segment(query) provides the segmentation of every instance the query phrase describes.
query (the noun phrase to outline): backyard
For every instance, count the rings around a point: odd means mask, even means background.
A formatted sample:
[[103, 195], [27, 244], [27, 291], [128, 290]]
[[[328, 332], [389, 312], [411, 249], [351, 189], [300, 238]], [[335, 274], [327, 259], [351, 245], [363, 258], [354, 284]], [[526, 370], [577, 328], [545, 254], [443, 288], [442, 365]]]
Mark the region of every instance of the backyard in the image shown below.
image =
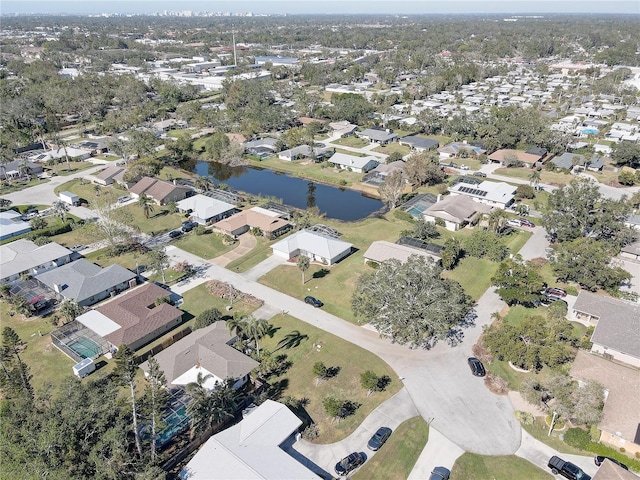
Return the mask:
[[[291, 396], [297, 399], [308, 399], [305, 409], [311, 419], [319, 428], [319, 436], [315, 442], [324, 444], [336, 442], [348, 436], [366, 417], [371, 411], [398, 391], [402, 387], [392, 369], [377, 356], [355, 345], [288, 315], [279, 314], [270, 320], [274, 328], [273, 336], [264, 338], [261, 343], [262, 347], [279, 355], [284, 354], [291, 365], [283, 374], [268, 379], [272, 390], [279, 397]], [[322, 402], [325, 397], [334, 397], [341, 400], [348, 400], [360, 405], [353, 414], [337, 422], [330, 418], [324, 409]], [[386, 375], [393, 379], [385, 391], [368, 395], [360, 383], [360, 375], [366, 370], [371, 370], [379, 376]], [[339, 370], [335, 377], [324, 380], [317, 386], [313, 373], [313, 365], [317, 362], [323, 362], [327, 368], [335, 368]], [[281, 341], [286, 341], [292, 334], [301, 341], [290, 348], [282, 347]]]
[[[309, 159], [305, 159], [292, 162], [281, 160], [274, 155], [263, 160], [258, 160], [250, 159], [251, 164], [257, 167], [288, 173], [292, 176], [301, 178], [305, 178], [328, 184], [344, 186], [360, 182], [362, 178], [362, 174], [357, 173], [328, 166], [324, 163], [315, 163]], [[352, 152], [346, 152], [352, 154]]]
[[528, 461], [514, 455], [504, 456], [485, 456], [469, 453], [464, 453], [455, 463], [451, 473], [451, 478], [469, 480], [549, 480], [555, 478], [551, 474], [537, 467]]

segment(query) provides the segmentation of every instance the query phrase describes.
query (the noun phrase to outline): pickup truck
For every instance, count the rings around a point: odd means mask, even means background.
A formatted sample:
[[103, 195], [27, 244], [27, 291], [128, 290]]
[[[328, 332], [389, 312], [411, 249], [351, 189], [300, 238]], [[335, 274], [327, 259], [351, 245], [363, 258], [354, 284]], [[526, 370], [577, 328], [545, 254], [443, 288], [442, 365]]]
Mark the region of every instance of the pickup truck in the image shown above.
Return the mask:
[[552, 456], [548, 462], [548, 466], [551, 470], [553, 474], [559, 474], [571, 480], [591, 480], [591, 477], [585, 473], [577, 466], [569, 462], [567, 462], [556, 456]]

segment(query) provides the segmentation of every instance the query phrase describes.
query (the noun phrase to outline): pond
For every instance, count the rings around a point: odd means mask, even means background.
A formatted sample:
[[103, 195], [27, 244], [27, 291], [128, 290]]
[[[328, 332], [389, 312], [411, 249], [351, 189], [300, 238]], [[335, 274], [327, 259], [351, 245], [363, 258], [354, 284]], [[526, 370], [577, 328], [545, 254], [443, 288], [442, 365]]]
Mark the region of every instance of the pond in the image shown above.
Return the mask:
[[318, 183], [269, 170], [250, 167], [230, 167], [214, 162], [196, 161], [192, 171], [202, 176], [209, 176], [215, 184], [225, 184], [235, 190], [266, 197], [281, 198], [284, 204], [300, 209], [316, 207], [329, 218], [347, 221], [356, 221], [367, 217], [383, 209], [385, 205], [379, 200], [368, 197], [357, 191], [339, 188]]

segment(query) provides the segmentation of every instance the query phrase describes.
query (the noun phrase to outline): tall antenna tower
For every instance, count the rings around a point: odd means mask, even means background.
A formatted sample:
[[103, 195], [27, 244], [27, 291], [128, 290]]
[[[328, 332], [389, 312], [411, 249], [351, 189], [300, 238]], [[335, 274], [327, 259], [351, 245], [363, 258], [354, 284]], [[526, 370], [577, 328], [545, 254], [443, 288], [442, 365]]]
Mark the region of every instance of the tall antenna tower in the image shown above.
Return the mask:
[[234, 63], [234, 67], [237, 67], [237, 56], [236, 51], [235, 32], [233, 28], [232, 29], [232, 35], [233, 51]]

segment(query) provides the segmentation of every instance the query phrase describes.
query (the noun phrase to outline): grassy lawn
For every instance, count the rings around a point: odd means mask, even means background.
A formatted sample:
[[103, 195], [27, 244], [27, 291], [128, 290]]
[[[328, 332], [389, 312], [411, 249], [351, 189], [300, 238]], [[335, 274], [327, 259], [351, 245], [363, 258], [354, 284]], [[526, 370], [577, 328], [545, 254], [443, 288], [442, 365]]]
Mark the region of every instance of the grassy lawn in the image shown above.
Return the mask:
[[346, 137], [338, 139], [330, 143], [332, 144], [341, 145], [356, 148], [361, 148], [366, 146], [370, 144], [368, 140], [360, 138], [354, 135], [351, 135]]
[[456, 281], [461, 284], [466, 293], [472, 297], [476, 302], [480, 297], [489, 287], [491, 282], [490, 280], [498, 268], [498, 264], [485, 259], [480, 259], [472, 257], [463, 257], [454, 270], [445, 270], [442, 276]]
[[69, 168], [68, 170], [66, 161], [62, 161], [62, 162], [55, 166], [50, 168], [48, 167], [45, 169], [54, 172], [61, 176], [66, 176], [97, 166], [91, 162], [79, 161], [73, 161], [69, 162]]
[[13, 192], [18, 191], [51, 181], [48, 179], [43, 179], [35, 178], [26, 183], [20, 182], [15, 182], [15, 181], [10, 184], [3, 182], [0, 187], [0, 195], [5, 195]]
[[192, 232], [173, 242], [175, 246], [200, 257], [204, 259], [211, 259], [223, 254], [235, 248], [238, 244], [225, 245], [222, 240], [224, 235], [216, 233], [210, 233], [203, 235], [197, 235]]
[[253, 159], [250, 159], [251, 164], [260, 168], [266, 168], [277, 171], [288, 173], [295, 177], [311, 179], [323, 183], [335, 185], [344, 185], [344, 181], [348, 185], [362, 181], [362, 174], [326, 166], [325, 164], [312, 162], [310, 159], [291, 162], [280, 160], [275, 155], [261, 161]]
[[107, 248], [97, 250], [87, 254], [85, 257], [90, 262], [95, 263], [104, 268], [111, 265], [116, 264], [120, 265], [133, 271], [135, 271], [137, 262], [138, 266], [145, 265], [147, 264], [146, 256], [143, 254], [134, 252], [130, 252], [116, 256], [111, 256], [107, 254]]
[[523, 322], [526, 317], [536, 316], [540, 315], [545, 316], [546, 314], [546, 308], [545, 310], [534, 308], [529, 308], [519, 305], [515, 305], [510, 307], [505, 319], [505, 321], [513, 325], [518, 325]]
[[[392, 369], [377, 356], [357, 346], [287, 315], [280, 314], [270, 320], [275, 330], [273, 337], [267, 337], [262, 341], [263, 347], [273, 352], [277, 350], [278, 343], [295, 330], [305, 338], [297, 347], [279, 349], [277, 354], [285, 354], [292, 365], [285, 373], [269, 380], [273, 390], [283, 396], [291, 395], [298, 399], [307, 398], [308, 402], [305, 408], [310, 417], [319, 427], [318, 443], [331, 443], [341, 440], [354, 431], [371, 411], [398, 391], [401, 385]], [[361, 404], [354, 414], [335, 424], [327, 415], [322, 404], [323, 399], [330, 396], [340, 399], [349, 400]], [[386, 391], [373, 394], [367, 397], [366, 392], [360, 385], [360, 375], [366, 370], [372, 370], [378, 375], [388, 375], [392, 380]], [[328, 367], [340, 367], [339, 372], [336, 377], [324, 381], [317, 386], [311, 368], [317, 362], [322, 362]]]
[[376, 147], [373, 151], [381, 153], [388, 155], [394, 152], [399, 152], [403, 156], [407, 155], [411, 152], [410, 147], [403, 145], [398, 144], [400, 143], [394, 142], [389, 143], [389, 144]]
[[[202, 284], [185, 292], [183, 296], [183, 303], [180, 307], [182, 310], [188, 312], [192, 317], [196, 317], [205, 310], [213, 308], [217, 308], [224, 313], [228, 302], [221, 298], [211, 295], [206, 288], [206, 284]], [[236, 313], [242, 315], [249, 315], [255, 311], [257, 307], [249, 306], [246, 302], [240, 301], [234, 303], [231, 313]]]
[[428, 424], [420, 417], [415, 417], [404, 422], [398, 426], [384, 446], [351, 478], [355, 480], [377, 480], [403, 480], [407, 478], [414, 466], [428, 439], [429, 429]]
[[112, 187], [108, 187], [96, 186], [82, 179], [73, 179], [55, 188], [53, 192], [57, 195], [61, 192], [68, 191], [77, 195], [80, 197], [81, 201], [85, 201], [90, 204], [95, 201], [97, 196], [102, 195], [107, 192], [110, 192], [114, 190]]
[[371, 271], [371, 267], [365, 266], [363, 256], [365, 251], [374, 240], [385, 240], [393, 242], [398, 239], [402, 230], [409, 228], [409, 223], [403, 220], [399, 220], [390, 214], [381, 219], [377, 218], [371, 218], [358, 222], [341, 222], [328, 219], [321, 220], [326, 224], [336, 229], [343, 234], [341, 239], [352, 243], [358, 250], [337, 264], [330, 266], [313, 264], [305, 274], [306, 280], [304, 286], [301, 281], [301, 272], [294, 264], [277, 267], [258, 281], [297, 298], [302, 298], [311, 292], [325, 303], [324, 309], [341, 318], [352, 322], [356, 321], [351, 308], [351, 296], [358, 278], [363, 273]]
[[353, 156], [360, 157], [365, 157], [368, 155], [367, 154], [348, 150], [339, 148], [335, 148], [335, 153], [340, 153]]
[[145, 216], [142, 208], [135, 203], [121, 208], [130, 213], [132, 218], [132, 224], [137, 226], [143, 232], [153, 235], [161, 234], [180, 227], [184, 219], [182, 215], [178, 213], [169, 213], [168, 207], [162, 207], [154, 204], [153, 209], [148, 219]]
[[33, 376], [31, 382], [36, 392], [50, 386], [58, 386], [64, 378], [72, 375], [71, 367], [76, 363], [52, 345], [49, 333], [55, 329], [49, 318], [35, 317], [25, 318], [21, 315], [14, 313], [12, 307], [4, 300], [0, 300], [0, 317], [2, 321], [2, 327], [11, 327], [27, 345], [21, 355], [22, 360], [28, 365]]
[[503, 238], [503, 242], [509, 249], [514, 254], [518, 252], [524, 245], [532, 235], [532, 233], [528, 231], [520, 230], [515, 230], [514, 232], [508, 235]]
[[196, 175], [190, 174], [184, 170], [179, 169], [171, 166], [166, 166], [162, 168], [160, 174], [156, 177], [164, 180], [175, 179], [192, 179], [196, 177]]
[[11, 209], [15, 210], [19, 213], [23, 214], [29, 210], [34, 209], [38, 209], [36, 210], [41, 211], [49, 208], [52, 205], [40, 204], [27, 204], [25, 205], [13, 205], [12, 204]]
[[50, 237], [50, 240], [66, 247], [70, 247], [78, 244], [87, 245], [102, 239], [95, 236], [98, 235], [97, 230], [93, 229], [88, 225], [77, 228], [68, 232]]
[[269, 257], [272, 254], [271, 245], [276, 241], [272, 242], [263, 237], [256, 237], [257, 241], [256, 245], [252, 250], [242, 257], [235, 260], [226, 265], [227, 269], [237, 272], [244, 272], [257, 265], [261, 262]]
[[559, 436], [562, 432], [554, 430], [550, 437], [548, 434], [549, 427], [546, 423], [544, 417], [536, 417], [533, 425], [522, 425], [525, 430], [538, 440], [550, 446], [561, 453], [581, 455], [591, 455], [590, 453], [573, 447], [565, 443]]
[[[575, 178], [572, 175], [558, 172], [551, 172], [544, 169], [540, 171], [541, 174], [540, 183], [552, 185], [562, 186], [568, 183]], [[526, 168], [500, 168], [494, 171], [496, 175], [527, 180], [529, 179], [533, 170], [525, 167]]]
[[451, 473], [451, 478], [467, 480], [539, 480], [554, 479], [553, 475], [537, 467], [526, 460], [514, 455], [504, 456], [485, 456], [469, 453], [464, 453], [455, 463]]

